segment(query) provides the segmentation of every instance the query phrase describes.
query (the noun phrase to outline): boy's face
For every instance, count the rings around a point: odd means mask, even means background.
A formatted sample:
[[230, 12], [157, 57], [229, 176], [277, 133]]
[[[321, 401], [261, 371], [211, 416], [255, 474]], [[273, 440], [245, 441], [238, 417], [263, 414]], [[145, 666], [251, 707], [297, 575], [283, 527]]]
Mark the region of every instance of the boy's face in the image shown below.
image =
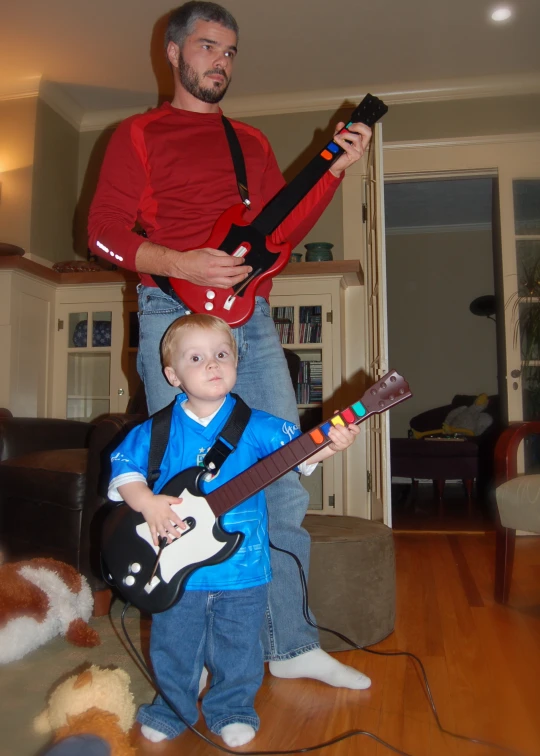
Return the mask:
[[165, 367], [164, 372], [171, 385], [182, 388], [191, 402], [212, 402], [221, 401], [232, 389], [236, 381], [236, 360], [227, 334], [217, 330], [196, 327], [184, 329], [177, 337], [174, 343], [173, 356], [170, 366]]

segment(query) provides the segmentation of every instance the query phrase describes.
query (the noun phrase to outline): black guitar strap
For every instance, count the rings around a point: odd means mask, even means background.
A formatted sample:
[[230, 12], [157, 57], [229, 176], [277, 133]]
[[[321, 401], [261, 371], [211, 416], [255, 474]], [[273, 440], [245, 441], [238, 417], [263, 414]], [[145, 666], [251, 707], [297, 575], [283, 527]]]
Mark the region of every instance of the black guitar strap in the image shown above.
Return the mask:
[[[247, 176], [244, 158], [238, 137], [231, 123], [226, 117], [222, 115], [222, 120], [230, 151], [235, 173], [239, 194], [242, 202], [246, 207], [250, 206]], [[158, 287], [166, 294], [177, 300], [179, 299], [166, 276], [153, 275], [152, 278]]]
[[[251, 410], [238, 395], [230, 393], [235, 400], [235, 404], [227, 422], [203, 460], [204, 467], [212, 476], [218, 471], [230, 453], [234, 451], [251, 416]], [[148, 466], [147, 485], [152, 490], [160, 475], [160, 467], [169, 439], [172, 416], [175, 400], [164, 408], [155, 413], [152, 417], [152, 423]]]
[[228, 142], [236, 177], [238, 190], [243, 204], [249, 207], [250, 205], [246, 168], [241, 146], [239, 142], [238, 137], [231, 123], [226, 117], [222, 115], [222, 120]]

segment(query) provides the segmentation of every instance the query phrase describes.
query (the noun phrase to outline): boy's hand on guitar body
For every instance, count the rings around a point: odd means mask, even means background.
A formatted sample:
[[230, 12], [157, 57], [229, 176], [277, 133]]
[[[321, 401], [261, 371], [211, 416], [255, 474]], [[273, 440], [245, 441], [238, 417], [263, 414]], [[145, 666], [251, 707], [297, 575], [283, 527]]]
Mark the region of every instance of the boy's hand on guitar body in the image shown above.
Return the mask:
[[133, 510], [142, 514], [148, 525], [155, 546], [159, 546], [159, 537], [166, 538], [169, 544], [178, 537], [177, 530], [185, 530], [187, 526], [171, 507], [182, 502], [182, 498], [168, 495], [154, 495], [150, 488], [143, 481], [135, 481], [118, 486], [118, 492], [123, 499]]
[[360, 122], [352, 123], [347, 130], [340, 133], [345, 128], [345, 123], [341, 122], [337, 124], [333, 140], [346, 151], [339, 157], [329, 170], [335, 177], [339, 178], [342, 172], [361, 158], [367, 149], [371, 140], [372, 132], [371, 128]]
[[243, 257], [234, 257], [221, 250], [208, 248], [203, 248], [184, 252], [180, 252], [146, 241], [139, 248], [137, 252], [136, 264], [138, 272], [164, 276], [176, 279], [182, 279], [199, 286], [208, 286], [225, 289], [229, 288], [243, 281], [252, 270], [250, 266], [243, 264]]
[[155, 546], [159, 546], [159, 538], [166, 538], [168, 543], [170, 543], [182, 534], [177, 532], [186, 530], [187, 526], [171, 507], [173, 505], [181, 503], [182, 499], [178, 497], [163, 495], [157, 495], [151, 494], [151, 498], [142, 505], [138, 511], [143, 515], [150, 529], [153, 541]]

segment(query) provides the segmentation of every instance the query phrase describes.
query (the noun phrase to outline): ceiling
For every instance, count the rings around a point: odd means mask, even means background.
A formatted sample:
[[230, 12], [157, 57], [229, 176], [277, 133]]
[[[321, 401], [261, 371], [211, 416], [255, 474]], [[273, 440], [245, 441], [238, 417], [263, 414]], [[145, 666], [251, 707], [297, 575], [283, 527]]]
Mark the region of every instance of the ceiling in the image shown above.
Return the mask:
[[[406, 91], [427, 83], [536, 74], [540, 73], [540, 2], [536, 0], [512, 0], [516, 16], [506, 24], [494, 25], [487, 14], [494, 4], [484, 0], [407, 0], [376, 0], [368, 3], [357, 0], [342, 0], [338, 4], [320, 0], [223, 0], [240, 24], [239, 51], [229, 97], [318, 91], [336, 88], [358, 92]], [[170, 92], [170, 76], [162, 54], [162, 35], [165, 15], [171, 8], [170, 0], [94, 0], [90, 2], [67, 0], [14, 0], [2, 8], [0, 59], [0, 98], [28, 92], [42, 79], [60, 83], [63, 89], [84, 111], [155, 104], [158, 92]]]

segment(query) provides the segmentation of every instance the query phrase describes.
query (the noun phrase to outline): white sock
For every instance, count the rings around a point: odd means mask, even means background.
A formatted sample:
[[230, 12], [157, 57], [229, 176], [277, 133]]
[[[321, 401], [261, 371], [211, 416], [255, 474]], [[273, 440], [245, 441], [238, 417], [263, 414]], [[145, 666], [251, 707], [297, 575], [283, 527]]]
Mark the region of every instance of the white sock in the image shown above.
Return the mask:
[[252, 726], [242, 723], [231, 723], [222, 728], [219, 734], [227, 746], [232, 747], [237, 747], [245, 744], [249, 742], [254, 738], [256, 733]]
[[207, 668], [203, 666], [199, 682], [199, 686], [198, 691], [199, 695], [205, 687], [207, 683], [208, 675], [209, 674]]
[[280, 678], [308, 678], [321, 681], [332, 686], [360, 690], [369, 688], [371, 684], [370, 678], [352, 667], [342, 664], [321, 649], [317, 648], [299, 655], [291, 659], [270, 662], [269, 667], [271, 674]]
[[142, 735], [148, 740], [155, 743], [160, 742], [168, 738], [166, 735], [146, 725], [141, 725], [141, 731]]

